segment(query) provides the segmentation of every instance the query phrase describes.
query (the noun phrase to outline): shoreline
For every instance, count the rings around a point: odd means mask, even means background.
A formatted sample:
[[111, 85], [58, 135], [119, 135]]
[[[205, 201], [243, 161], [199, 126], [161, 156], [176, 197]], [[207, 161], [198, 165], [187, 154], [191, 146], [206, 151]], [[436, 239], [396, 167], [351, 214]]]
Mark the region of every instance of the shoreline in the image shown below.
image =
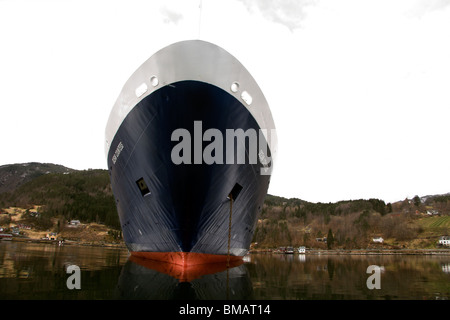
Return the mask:
[[61, 245], [75, 245], [82, 246], [103, 247], [118, 248], [123, 249], [127, 249], [126, 245], [123, 243], [91, 242], [85, 241], [65, 240], [54, 240], [40, 239], [21, 237], [14, 237], [11, 239], [0, 240], [3, 241], [22, 242], [31, 243], [48, 244], [59, 245], [61, 241], [62, 241]]
[[253, 250], [248, 253], [252, 254], [269, 254], [292, 255], [450, 255], [450, 249], [332, 249], [328, 250], [324, 249], [311, 249], [303, 253], [288, 253], [278, 252], [259, 250]]
[[[294, 255], [450, 255], [450, 248], [420, 249], [410, 249], [404, 248], [402, 249], [329, 249], [331, 250], [323, 249], [310, 249], [303, 253], [289, 253], [277, 252], [273, 250], [250, 250], [247, 254], [259, 254]], [[123, 249], [128, 249], [124, 243], [89, 242], [69, 240], [64, 240], [63, 245], [75, 245], [82, 246], [103, 247]], [[49, 240], [20, 237], [14, 237], [11, 239], [2, 241], [24, 242], [31, 243], [50, 244], [59, 245], [59, 240]]]

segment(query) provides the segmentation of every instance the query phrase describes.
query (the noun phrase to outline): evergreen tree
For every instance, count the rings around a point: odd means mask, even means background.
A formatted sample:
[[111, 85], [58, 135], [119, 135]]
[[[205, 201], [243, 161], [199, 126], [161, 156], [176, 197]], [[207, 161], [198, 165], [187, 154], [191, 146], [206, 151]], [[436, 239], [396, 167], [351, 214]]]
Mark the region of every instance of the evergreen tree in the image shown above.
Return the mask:
[[327, 248], [330, 249], [333, 247], [334, 243], [334, 239], [333, 234], [331, 228], [330, 228], [328, 232], [327, 239]]
[[421, 203], [420, 197], [417, 195], [413, 198], [413, 202], [416, 207], [418, 207]]
[[392, 208], [392, 204], [390, 203], [388, 203], [387, 206], [387, 213], [392, 213], [393, 212]]

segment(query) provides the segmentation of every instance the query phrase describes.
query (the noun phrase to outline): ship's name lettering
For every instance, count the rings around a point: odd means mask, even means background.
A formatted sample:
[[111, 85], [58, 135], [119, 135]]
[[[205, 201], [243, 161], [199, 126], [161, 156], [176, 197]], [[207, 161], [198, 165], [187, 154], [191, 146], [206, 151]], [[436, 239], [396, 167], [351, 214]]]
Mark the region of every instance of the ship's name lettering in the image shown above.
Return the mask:
[[124, 147], [122, 143], [123, 142], [119, 142], [119, 143], [112, 158], [113, 165], [114, 164], [115, 164], [118, 158]]

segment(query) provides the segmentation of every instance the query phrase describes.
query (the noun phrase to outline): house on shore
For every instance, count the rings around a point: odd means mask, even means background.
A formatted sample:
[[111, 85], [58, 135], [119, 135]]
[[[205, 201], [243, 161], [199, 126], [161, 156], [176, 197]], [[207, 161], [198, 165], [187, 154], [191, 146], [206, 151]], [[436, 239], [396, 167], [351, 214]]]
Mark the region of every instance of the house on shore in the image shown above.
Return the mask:
[[438, 244], [446, 246], [450, 246], [450, 236], [441, 236], [439, 239]]
[[57, 233], [51, 232], [52, 233], [48, 233], [46, 236], [47, 239], [50, 240], [57, 240]]
[[371, 240], [375, 243], [383, 243], [384, 241], [385, 240], [381, 237], [376, 237]]
[[80, 225], [80, 221], [78, 220], [71, 220], [69, 223], [69, 227], [78, 227]]

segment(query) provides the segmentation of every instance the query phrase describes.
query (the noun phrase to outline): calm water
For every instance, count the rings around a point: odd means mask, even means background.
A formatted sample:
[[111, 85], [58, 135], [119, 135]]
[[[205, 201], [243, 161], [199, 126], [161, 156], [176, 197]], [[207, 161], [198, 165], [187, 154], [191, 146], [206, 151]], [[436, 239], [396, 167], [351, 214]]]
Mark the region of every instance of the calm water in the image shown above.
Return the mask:
[[[131, 260], [127, 251], [122, 249], [66, 245], [21, 243], [9, 241], [0, 242], [0, 299], [168, 299], [247, 299], [270, 300], [324, 299], [329, 300], [399, 300], [421, 299], [432, 300], [450, 298], [450, 255], [376, 255], [364, 256], [342, 255], [307, 255], [255, 254], [247, 256], [244, 263], [228, 270], [221, 268], [208, 268], [207, 273], [203, 275], [197, 270], [187, 277], [196, 278], [181, 282], [169, 274], [180, 274], [164, 265]], [[68, 289], [67, 280], [73, 274], [65, 272], [69, 265], [80, 266], [80, 281], [81, 289]], [[368, 289], [366, 280], [374, 273], [367, 273], [367, 268], [372, 265], [380, 266], [379, 281], [380, 289]]]

